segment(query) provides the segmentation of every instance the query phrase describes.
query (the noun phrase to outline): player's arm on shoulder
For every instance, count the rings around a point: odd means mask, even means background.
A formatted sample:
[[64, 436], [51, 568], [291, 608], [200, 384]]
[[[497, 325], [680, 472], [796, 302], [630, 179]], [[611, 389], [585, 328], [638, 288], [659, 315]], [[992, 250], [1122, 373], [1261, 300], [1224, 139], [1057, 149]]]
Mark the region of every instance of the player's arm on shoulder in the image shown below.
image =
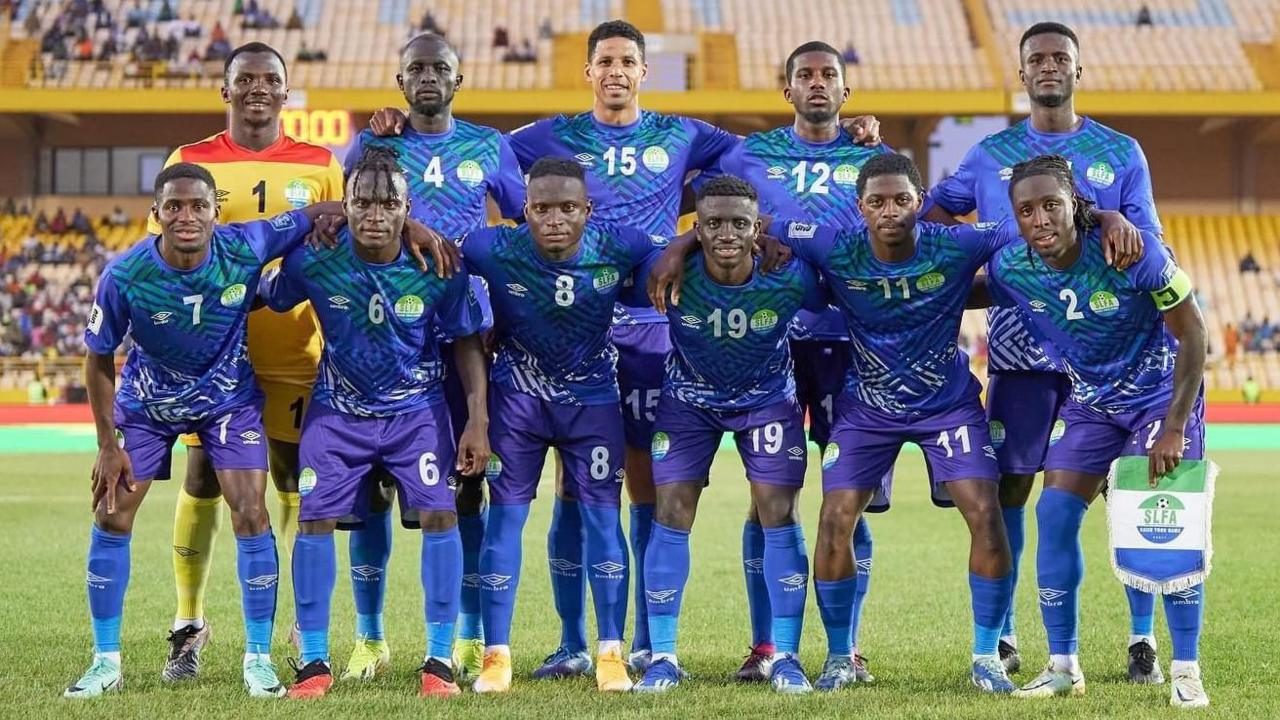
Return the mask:
[[277, 312], [286, 312], [307, 299], [306, 289], [302, 279], [304, 255], [309, 251], [305, 248], [298, 248], [290, 252], [281, 265], [270, 270], [263, 274], [259, 281], [258, 297], [268, 307]]
[[987, 263], [1003, 248], [1014, 243], [1022, 242], [1017, 224], [1013, 219], [1005, 218], [995, 222], [983, 222], [972, 224], [964, 224], [953, 226], [949, 229], [958, 244], [968, 249], [973, 257], [981, 264]]
[[821, 268], [825, 263], [839, 236], [839, 231], [835, 227], [794, 219], [765, 217], [766, 224], [762, 233], [776, 240], [793, 254], [816, 268]]
[[260, 260], [264, 263], [283, 256], [295, 248], [300, 246], [310, 234], [316, 217], [323, 213], [341, 212], [341, 202], [321, 202], [264, 219], [228, 225], [243, 234]]
[[927, 194], [922, 214], [922, 219], [943, 224], [955, 224], [957, 217], [967, 215], [977, 209], [976, 191], [978, 175], [984, 154], [980, 143], [970, 149], [954, 172], [940, 180]]
[[498, 170], [496, 178], [489, 185], [490, 193], [504, 218], [520, 223], [524, 221], [524, 208], [526, 201], [526, 185], [519, 161], [507, 136], [498, 134]]
[[691, 144], [689, 169], [704, 170], [713, 167], [720, 158], [738, 145], [740, 141], [740, 136], [701, 120], [686, 118], [685, 122], [692, 130], [694, 138]]
[[1150, 171], [1146, 156], [1137, 141], [1133, 140], [1133, 154], [1120, 176], [1120, 210], [1129, 221], [1139, 228], [1158, 236], [1163, 235], [1162, 227], [1156, 208]]
[[1125, 270], [1140, 260], [1144, 253], [1144, 243], [1141, 236], [1141, 231], [1120, 212], [1102, 210], [1092, 206], [1090, 213], [1094, 221], [1098, 223], [1101, 231], [1100, 236], [1107, 264], [1121, 271]]

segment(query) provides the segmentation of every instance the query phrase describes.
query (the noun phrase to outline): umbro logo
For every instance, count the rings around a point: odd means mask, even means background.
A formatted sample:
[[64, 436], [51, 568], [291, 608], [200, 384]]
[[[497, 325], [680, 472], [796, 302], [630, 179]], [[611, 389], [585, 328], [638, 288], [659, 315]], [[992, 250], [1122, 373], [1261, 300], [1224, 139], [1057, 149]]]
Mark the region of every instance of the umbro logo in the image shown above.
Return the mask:
[[763, 566], [763, 558], [750, 558], [744, 560], [743, 563], [749, 571], [756, 573], [762, 572]]
[[180, 556], [185, 557], [193, 556], [200, 553], [199, 551], [183, 546], [173, 546], [174, 551]]
[[366, 564], [362, 565], [352, 566], [351, 569], [353, 580], [367, 582], [372, 580], [383, 573], [382, 568]]
[[517, 297], [525, 297], [529, 289], [518, 283], [508, 283], [507, 288], [510, 294]]
[[1061, 598], [1068, 594], [1067, 591], [1050, 588], [1039, 588], [1038, 593], [1042, 605], [1053, 606], [1057, 606], [1062, 605]]
[[846, 287], [851, 290], [860, 291], [864, 291], [868, 288], [865, 282], [858, 280], [850, 279], [846, 281]]
[[503, 589], [510, 580], [512, 576], [493, 573], [480, 576], [480, 580], [486, 585], [493, 589]]
[[681, 315], [681, 321], [684, 326], [692, 328], [697, 328], [701, 326], [702, 320], [696, 316], [692, 315]]
[[674, 589], [668, 589], [666, 590], [646, 590], [646, 595], [649, 600], [655, 603], [664, 604], [672, 600], [678, 591]]
[[253, 590], [262, 590], [270, 588], [276, 585], [278, 578], [278, 574], [264, 574], [249, 579], [247, 582]]
[[345, 311], [350, 309], [351, 300], [341, 295], [335, 295], [328, 298], [330, 308]]
[[873, 562], [872, 558], [864, 558], [860, 559], [856, 559], [856, 565], [858, 570], [869, 572], [871, 571]]
[[573, 574], [582, 567], [581, 564], [575, 563], [571, 561], [559, 558], [553, 558], [548, 561], [552, 570], [559, 573], [568, 574]]
[[173, 316], [173, 313], [169, 311], [163, 311], [153, 314], [151, 317], [154, 325], [167, 325]]
[[239, 434], [243, 445], [259, 445], [262, 435], [254, 430], [247, 430]]
[[1201, 601], [1200, 595], [1200, 591], [1194, 588], [1189, 588], [1171, 593], [1175, 599], [1171, 602], [1175, 605], [1199, 605]]
[[91, 572], [87, 572], [86, 579], [89, 584], [100, 585], [111, 582], [111, 579], [103, 576], [98, 575], [90, 571]]
[[803, 462], [805, 460], [806, 452], [804, 448], [797, 446], [793, 446], [787, 450], [790, 460]]
[[592, 154], [584, 152], [574, 156], [574, 158], [582, 167], [592, 167], [595, 159]]
[[606, 561], [601, 563], [593, 564], [592, 568], [605, 575], [614, 575], [627, 568], [625, 565], [612, 561]]
[[1029, 304], [1033, 312], [1041, 313], [1045, 311], [1048, 305], [1043, 301], [1036, 299], [1038, 300], [1031, 300]]
[[475, 588], [479, 588], [481, 581], [480, 577], [478, 573], [471, 573], [467, 574], [463, 574], [462, 583], [464, 587]]
[[769, 179], [774, 180], [786, 180], [787, 172], [783, 167], [777, 166], [771, 166], [766, 171]]
[[789, 588], [800, 588], [805, 586], [807, 582], [807, 574], [801, 573], [795, 573], [791, 575], [777, 579], [778, 581]]

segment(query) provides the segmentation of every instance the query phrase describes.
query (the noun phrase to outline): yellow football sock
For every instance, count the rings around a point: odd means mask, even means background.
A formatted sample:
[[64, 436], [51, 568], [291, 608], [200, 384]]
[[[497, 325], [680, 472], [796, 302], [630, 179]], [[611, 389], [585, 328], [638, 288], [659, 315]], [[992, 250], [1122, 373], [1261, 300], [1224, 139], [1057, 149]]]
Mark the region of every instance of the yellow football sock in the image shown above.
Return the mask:
[[194, 619], [203, 617], [204, 594], [211, 565], [214, 541], [221, 524], [221, 496], [213, 498], [195, 498], [182, 489], [179, 494], [176, 508], [172, 550], [175, 581], [178, 602], [176, 617]]
[[277, 532], [279, 540], [278, 547], [282, 548], [287, 557], [291, 555], [298, 528], [298, 521], [300, 509], [300, 493], [294, 492], [278, 491], [281, 507], [278, 519], [278, 528]]

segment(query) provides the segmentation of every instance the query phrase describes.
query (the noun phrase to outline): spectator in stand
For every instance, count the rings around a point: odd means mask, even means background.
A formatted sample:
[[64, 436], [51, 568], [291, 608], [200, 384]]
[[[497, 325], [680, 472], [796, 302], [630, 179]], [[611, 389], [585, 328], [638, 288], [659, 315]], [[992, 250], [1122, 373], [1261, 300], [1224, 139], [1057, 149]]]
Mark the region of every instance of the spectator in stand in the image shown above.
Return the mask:
[[69, 230], [69, 225], [63, 208], [59, 207], [56, 212], [54, 217], [49, 225], [49, 232], [58, 235], [64, 234]]
[[80, 61], [91, 61], [94, 57], [94, 48], [92, 40], [87, 33], [83, 33], [76, 43], [75, 54], [75, 58]]
[[842, 53], [842, 57], [846, 64], [847, 65], [856, 65], [860, 64], [860, 57], [856, 49], [851, 41], [848, 41]]
[[48, 390], [40, 376], [36, 373], [32, 378], [27, 387], [27, 399], [28, 405], [44, 405], [49, 403]]
[[551, 21], [549, 17], [544, 17], [538, 28], [538, 35], [540, 39], [547, 40], [553, 39], [554, 35], [554, 30]]
[[0, 213], [7, 216], [12, 216], [17, 215], [17, 208], [14, 200], [11, 196], [6, 198], [3, 209]]
[[1251, 350], [1254, 352], [1265, 352], [1273, 349], [1273, 340], [1276, 333], [1276, 327], [1270, 323], [1268, 316], [1264, 316], [1253, 339]]
[[1227, 323], [1223, 329], [1223, 342], [1224, 356], [1229, 367], [1234, 367], [1239, 348], [1240, 336], [1238, 329], [1231, 323]]
[[228, 42], [228, 38], [224, 28], [219, 20], [215, 24], [210, 36], [211, 42]]
[[1136, 27], [1149, 27], [1153, 25], [1152, 13], [1149, 7], [1145, 4], [1139, 8], [1135, 21]]
[[1259, 404], [1261, 400], [1261, 389], [1259, 385], [1251, 374], [1246, 379], [1242, 386], [1242, 393], [1243, 399], [1246, 404], [1255, 405]]
[[423, 32], [430, 32], [442, 36], [446, 35], [444, 29], [439, 26], [429, 8], [427, 8], [419, 24], [419, 30]]
[[97, 59], [100, 61], [111, 61], [119, 52], [118, 30], [113, 27], [104, 41], [98, 53]]
[[509, 34], [506, 28], [499, 25], [494, 28], [492, 44], [492, 48], [505, 48], [509, 46]]
[[202, 36], [203, 32], [203, 28], [192, 12], [186, 21], [182, 23], [182, 29], [184, 37], [189, 38], [198, 38]]
[[1256, 273], [1261, 271], [1261, 268], [1256, 259], [1251, 251], [1248, 251], [1245, 256], [1241, 258], [1239, 265], [1239, 270], [1241, 273], [1252, 272]]
[[148, 19], [147, 13], [141, 6], [140, 0], [134, 0], [132, 7], [126, 12], [126, 28], [137, 28], [144, 27]]
[[160, 22], [169, 22], [175, 20], [176, 16], [170, 3], [170, 0], [164, 0], [156, 19]]
[[50, 224], [46, 214], [43, 210], [39, 210], [36, 215], [34, 221], [34, 227], [36, 232], [45, 233], [50, 232]]
[[303, 21], [299, 13], [297, 6], [295, 5], [292, 10], [290, 15], [285, 24], [285, 30], [302, 30], [304, 26]]

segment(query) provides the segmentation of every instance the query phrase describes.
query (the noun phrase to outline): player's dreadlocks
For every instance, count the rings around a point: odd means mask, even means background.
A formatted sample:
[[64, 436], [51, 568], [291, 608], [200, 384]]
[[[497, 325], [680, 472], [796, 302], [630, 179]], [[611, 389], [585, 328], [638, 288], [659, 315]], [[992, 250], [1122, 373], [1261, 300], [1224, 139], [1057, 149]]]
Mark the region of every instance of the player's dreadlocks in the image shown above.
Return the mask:
[[742, 197], [754, 201], [758, 200], [758, 193], [751, 184], [740, 178], [730, 175], [723, 175], [715, 178], [707, 182], [699, 191], [696, 198], [697, 203], [708, 197]]
[[1076, 188], [1070, 163], [1064, 156], [1054, 154], [1052, 155], [1042, 155], [1014, 165], [1009, 184], [1010, 194], [1019, 182], [1031, 176], [1049, 176], [1056, 180], [1062, 188], [1071, 195], [1074, 206], [1073, 220], [1082, 236], [1095, 225], [1091, 211], [1095, 203], [1080, 195]]
[[[374, 145], [365, 147], [361, 155], [349, 171], [347, 178], [348, 183], [354, 178], [358, 183], [358, 178], [365, 172], [373, 173], [373, 181], [375, 190], [383, 181], [389, 197], [398, 199], [399, 195], [394, 180], [397, 175], [404, 177], [404, 172], [399, 163], [399, 154], [391, 147]], [[356, 188], [352, 187], [353, 195]]]

